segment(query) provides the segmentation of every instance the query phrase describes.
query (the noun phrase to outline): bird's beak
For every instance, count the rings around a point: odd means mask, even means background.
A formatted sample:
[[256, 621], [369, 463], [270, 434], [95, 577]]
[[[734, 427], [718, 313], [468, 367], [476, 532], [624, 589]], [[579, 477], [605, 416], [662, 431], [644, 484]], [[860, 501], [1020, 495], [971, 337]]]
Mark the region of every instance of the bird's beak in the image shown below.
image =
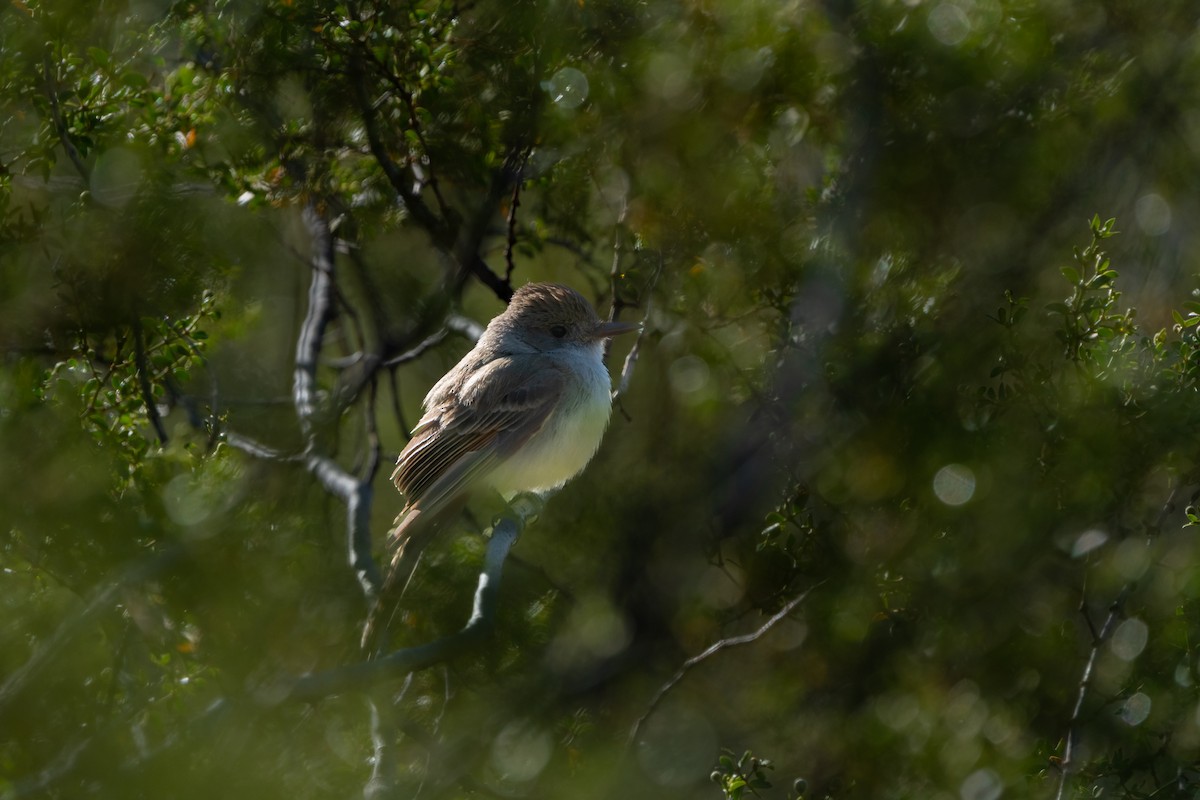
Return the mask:
[[598, 324], [594, 330], [593, 335], [596, 338], [607, 338], [626, 333], [640, 331], [642, 327], [639, 323], [634, 323], [615, 321], [606, 321]]

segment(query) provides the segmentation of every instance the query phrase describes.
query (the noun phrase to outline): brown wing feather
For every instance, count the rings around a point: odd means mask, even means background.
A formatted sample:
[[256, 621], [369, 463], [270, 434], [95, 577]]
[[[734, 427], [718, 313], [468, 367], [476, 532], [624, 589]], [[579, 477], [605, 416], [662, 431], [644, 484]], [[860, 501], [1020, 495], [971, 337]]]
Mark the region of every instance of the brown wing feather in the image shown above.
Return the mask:
[[562, 371], [551, 368], [531, 369], [531, 357], [510, 356], [497, 359], [478, 370], [475, 376], [430, 408], [415, 431], [413, 438], [401, 453], [392, 478], [410, 506], [435, 504], [457, 491], [461, 491], [522, 445], [544, 425], [562, 393], [564, 382]]

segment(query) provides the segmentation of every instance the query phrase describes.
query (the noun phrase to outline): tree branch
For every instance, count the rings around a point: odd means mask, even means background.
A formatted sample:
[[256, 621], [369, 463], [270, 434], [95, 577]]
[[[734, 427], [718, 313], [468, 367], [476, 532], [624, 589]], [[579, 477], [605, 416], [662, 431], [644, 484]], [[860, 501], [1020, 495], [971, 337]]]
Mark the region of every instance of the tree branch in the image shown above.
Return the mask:
[[446, 320], [446, 326], [449, 330], [459, 334], [467, 338], [472, 342], [476, 342], [483, 334], [485, 327], [474, 320], [464, 316], [456, 314], [450, 314]]
[[516, 242], [517, 212], [520, 205], [520, 192], [522, 184], [522, 175], [531, 151], [528, 146], [521, 154], [519, 166], [513, 184], [513, 188], [506, 223], [506, 243], [505, 254], [506, 270], [504, 280], [510, 287], [515, 269], [513, 254]]
[[355, 96], [366, 134], [370, 151], [380, 166], [393, 189], [399, 196], [410, 216], [414, 221], [432, 235], [435, 241], [444, 243], [449, 239], [446, 220], [436, 215], [411, 188], [412, 180], [399, 166], [388, 152], [381, 135], [375, 103], [368, 97], [366, 86], [367, 82], [361, 59], [361, 53], [353, 49], [350, 60]]
[[631, 729], [627, 742], [627, 748], [635, 744], [642, 727], [664, 698], [683, 678], [688, 670], [701, 663], [725, 648], [748, 644], [757, 640], [796, 609], [811, 593], [811, 587], [790, 601], [758, 629], [748, 634], [723, 639], [718, 641], [701, 653], [686, 660], [673, 677], [662, 686], [652, 699], [646, 711], [635, 722]]
[[165, 446], [168, 442], [168, 437], [156, 404], [154, 400], [148, 374], [149, 366], [146, 357], [144, 337], [140, 318], [135, 313], [133, 325], [135, 356], [135, 363], [138, 376], [139, 387], [148, 418], [161, 444]]
[[[640, 347], [648, 325], [652, 309], [653, 297], [653, 291], [661, 274], [663, 267], [663, 260], [660, 253], [658, 265], [645, 292], [646, 298], [642, 319], [642, 327], [638, 332], [635, 340], [623, 363], [617, 387], [612, 393], [612, 401], [617, 402], [627, 390], [632, 377], [633, 370], [640, 355]], [[610, 314], [610, 318], [615, 320], [619, 309], [617, 302], [616, 287], [614, 282], [614, 296], [613, 307]]]
[[326, 326], [334, 314], [334, 242], [327, 221], [310, 200], [303, 213], [304, 221], [312, 239], [311, 250], [312, 279], [310, 285], [307, 311], [298, 336], [293, 386], [293, 399], [302, 427], [307, 435], [312, 435], [312, 418], [316, 411], [316, 372]]
[[1062, 800], [1070, 773], [1074, 765], [1073, 760], [1075, 747], [1078, 741], [1078, 724], [1086, 696], [1090, 687], [1095, 664], [1100, 648], [1110, 635], [1126, 598], [1131, 589], [1131, 584], [1126, 584], [1110, 606], [1108, 616], [1098, 632], [1088, 622], [1093, 638], [1092, 647], [1080, 679], [1076, 701], [1069, 724], [1064, 753], [1060, 766], [1060, 780], [1055, 800]]
[[52, 118], [56, 132], [65, 151], [76, 170], [86, 183], [90, 183], [90, 171], [78, 150], [70, 138], [61, 111], [58, 99], [58, 94], [54, 72], [54, 65], [49, 52], [43, 58], [43, 68], [47, 94], [50, 105]]
[[307, 458], [303, 453], [293, 454], [281, 452], [250, 438], [231, 431], [225, 431], [222, 436], [226, 443], [239, 450], [260, 459], [283, 462], [303, 462]]
[[497, 604], [498, 591], [504, 563], [525, 524], [521, 514], [503, 517], [494, 528], [486, 552], [483, 569], [479, 576], [472, 612], [465, 625], [458, 632], [437, 641], [393, 651], [372, 660], [304, 677], [294, 682], [287, 696], [291, 700], [310, 701], [352, 690], [361, 691], [375, 684], [444, 662], [478, 645], [492, 631]]
[[381, 366], [390, 369], [415, 360], [446, 339], [450, 331], [449, 327], [445, 327], [432, 334], [410, 349], [383, 362]]
[[[379, 60], [369, 46], [364, 43], [357, 55], [365, 55], [376, 68], [383, 79], [391, 85], [404, 104], [409, 114], [410, 129], [416, 136], [422, 152], [428, 160], [430, 149], [421, 126], [412, 92], [400, 80], [395, 73]], [[445, 219], [448, 214], [449, 208], [442, 195], [435, 171], [430, 167], [428, 180], [424, 181], [432, 191], [441, 213]], [[421, 179], [419, 173], [413, 176]], [[414, 165], [414, 173], [418, 172]]]

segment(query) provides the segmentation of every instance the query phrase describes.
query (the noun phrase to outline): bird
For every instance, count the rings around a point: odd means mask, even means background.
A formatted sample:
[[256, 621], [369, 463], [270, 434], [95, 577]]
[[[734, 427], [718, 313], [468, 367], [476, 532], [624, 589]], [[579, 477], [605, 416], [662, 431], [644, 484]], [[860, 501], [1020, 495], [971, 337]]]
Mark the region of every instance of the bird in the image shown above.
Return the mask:
[[543, 493], [559, 488], [581, 472], [598, 449], [611, 414], [611, 382], [604, 361], [606, 339], [642, 329], [639, 324], [601, 320], [590, 303], [572, 287], [553, 283], [528, 283], [515, 291], [506, 309], [491, 320], [473, 348], [430, 389], [423, 402], [423, 414], [399, 456], [391, 479], [406, 501], [389, 535], [390, 565], [363, 631], [362, 646], [371, 651], [386, 645], [386, 634], [421, 552], [446, 521], [460, 511], [471, 494], [484, 488], [496, 491], [508, 499], [522, 492]]

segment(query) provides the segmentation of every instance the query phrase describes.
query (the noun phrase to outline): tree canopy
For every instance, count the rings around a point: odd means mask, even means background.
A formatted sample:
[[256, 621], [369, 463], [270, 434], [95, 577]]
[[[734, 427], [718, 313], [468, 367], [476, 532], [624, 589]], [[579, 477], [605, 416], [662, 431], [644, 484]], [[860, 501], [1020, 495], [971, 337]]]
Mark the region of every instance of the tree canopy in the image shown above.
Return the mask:
[[[1200, 42], [1192, 3], [1070, 0], [427, 1], [221, 0], [12, 0], [0, 19], [0, 797], [291, 797], [809, 798], [1192, 797], [1200, 790], [1200, 401], [1200, 282], [1192, 221], [1200, 211]], [[480, 501], [425, 553], [405, 602], [405, 636], [392, 660], [366, 661], [357, 644], [393, 519], [404, 503], [387, 478], [428, 391], [520, 285], [537, 279], [572, 284], [610, 316], [644, 325], [609, 353], [616, 409], [598, 457], [540, 509]]]

